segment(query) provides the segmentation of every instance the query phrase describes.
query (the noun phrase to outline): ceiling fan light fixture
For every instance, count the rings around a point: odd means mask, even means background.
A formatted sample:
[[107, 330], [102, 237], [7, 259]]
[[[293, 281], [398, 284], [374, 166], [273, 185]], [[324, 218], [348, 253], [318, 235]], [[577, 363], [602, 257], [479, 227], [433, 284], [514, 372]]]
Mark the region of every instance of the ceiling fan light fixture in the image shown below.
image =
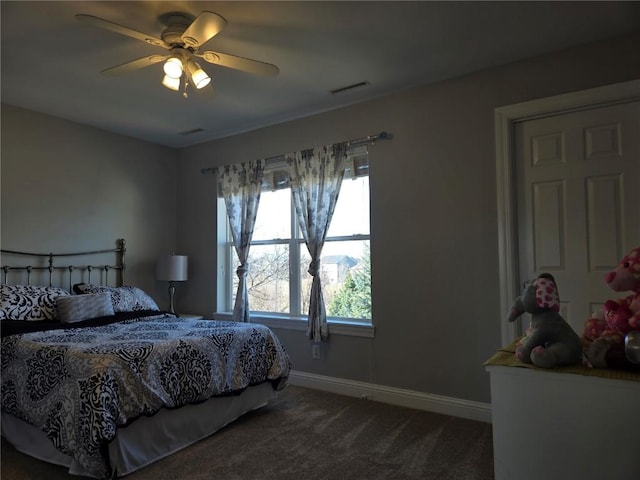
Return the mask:
[[187, 67], [192, 80], [197, 89], [205, 88], [211, 81], [211, 79], [198, 64], [192, 61], [189, 61]]
[[181, 59], [177, 57], [170, 57], [165, 63], [163, 68], [166, 75], [171, 78], [178, 79], [182, 76], [183, 70], [183, 65]]
[[162, 84], [166, 87], [172, 90], [177, 91], [179, 90], [180, 86], [180, 78], [174, 78], [167, 75], [165, 75], [162, 81]]
[[161, 15], [158, 19], [164, 28], [159, 38], [95, 16], [80, 14], [75, 16], [78, 20], [140, 40], [148, 44], [168, 50], [169, 53], [149, 55], [100, 71], [104, 76], [115, 76], [158, 63], [163, 63], [164, 77], [161, 82], [166, 88], [176, 91], [183, 89], [182, 95], [187, 99], [189, 88], [212, 90], [210, 86], [212, 79], [192, 58], [201, 58], [205, 62], [261, 76], [276, 76], [279, 72], [279, 68], [272, 64], [233, 55], [208, 51], [198, 53], [199, 48], [224, 29], [228, 23], [224, 18], [213, 12], [203, 11], [197, 16], [180, 12], [169, 12]]

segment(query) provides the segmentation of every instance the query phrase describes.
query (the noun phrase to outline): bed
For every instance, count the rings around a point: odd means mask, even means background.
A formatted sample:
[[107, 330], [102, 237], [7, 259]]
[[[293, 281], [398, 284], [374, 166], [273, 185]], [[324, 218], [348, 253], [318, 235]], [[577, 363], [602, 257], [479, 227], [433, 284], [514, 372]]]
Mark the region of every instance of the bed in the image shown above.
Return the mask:
[[[59, 255], [2, 250], [2, 308], [0, 312], [0, 330], [2, 334], [2, 435], [18, 450], [42, 460], [66, 466], [71, 474], [100, 478], [112, 478], [124, 476], [210, 435], [247, 412], [265, 406], [286, 386], [290, 368], [289, 357], [273, 332], [264, 325], [179, 317], [160, 310], [150, 296], [139, 288], [124, 285], [124, 240], [119, 240], [115, 249]], [[57, 265], [60, 256], [116, 253], [115, 265]], [[6, 262], [12, 257], [25, 255], [40, 259], [48, 265], [9, 267]], [[19, 284], [7, 281], [12, 274], [22, 279]], [[66, 287], [53, 286], [58, 282]]]

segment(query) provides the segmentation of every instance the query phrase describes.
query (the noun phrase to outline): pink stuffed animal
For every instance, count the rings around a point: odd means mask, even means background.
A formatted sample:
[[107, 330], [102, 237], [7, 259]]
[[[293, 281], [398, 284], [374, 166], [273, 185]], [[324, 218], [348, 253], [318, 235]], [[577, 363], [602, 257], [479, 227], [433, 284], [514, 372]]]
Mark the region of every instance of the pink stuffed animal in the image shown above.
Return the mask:
[[629, 252], [621, 261], [615, 269], [605, 275], [605, 280], [609, 288], [617, 292], [632, 291], [631, 295], [615, 300], [608, 300], [601, 311], [592, 318], [586, 321], [583, 336], [587, 344], [585, 355], [588, 365], [595, 367], [606, 367], [619, 361], [624, 362], [624, 336], [631, 331], [640, 330], [640, 246]]

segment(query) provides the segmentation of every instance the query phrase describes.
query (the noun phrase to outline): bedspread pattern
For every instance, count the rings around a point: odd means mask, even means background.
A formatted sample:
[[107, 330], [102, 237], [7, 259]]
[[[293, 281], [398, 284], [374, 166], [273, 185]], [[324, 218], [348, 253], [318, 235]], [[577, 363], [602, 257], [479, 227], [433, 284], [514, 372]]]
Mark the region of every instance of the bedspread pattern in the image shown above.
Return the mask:
[[213, 396], [237, 393], [251, 385], [272, 381], [277, 389], [283, 389], [289, 373], [289, 358], [275, 335], [263, 325], [205, 320], [182, 319], [166, 315], [122, 322], [96, 327], [76, 328], [9, 336], [2, 339], [2, 409], [43, 430], [60, 451], [75, 458], [85, 469], [99, 477], [106, 477], [112, 472], [103, 455], [106, 444], [115, 436], [117, 426], [125, 425], [139, 416], [153, 414], [163, 407], [172, 408], [203, 401]]

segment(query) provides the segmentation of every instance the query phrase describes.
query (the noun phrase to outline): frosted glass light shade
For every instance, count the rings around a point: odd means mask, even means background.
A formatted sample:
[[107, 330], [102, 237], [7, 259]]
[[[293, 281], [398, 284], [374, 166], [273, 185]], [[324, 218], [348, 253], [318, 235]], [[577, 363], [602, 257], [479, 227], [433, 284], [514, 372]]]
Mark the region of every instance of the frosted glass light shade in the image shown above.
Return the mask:
[[192, 77], [192, 79], [194, 83], [198, 89], [204, 88], [206, 86], [210, 83], [211, 79], [203, 70], [197, 70]]
[[170, 57], [165, 63], [163, 68], [166, 75], [170, 77], [175, 79], [179, 79], [183, 72], [183, 66], [182, 62], [179, 58], [175, 57]]
[[193, 82], [197, 89], [201, 89], [208, 85], [211, 81], [211, 79], [197, 63], [189, 61], [188, 66], [188, 70], [191, 76]]
[[166, 74], [163, 78], [162, 83], [164, 86], [172, 90], [177, 91], [179, 90], [180, 86], [180, 78], [174, 78], [170, 77]]
[[188, 256], [182, 255], [168, 255], [161, 257], [158, 261], [156, 271], [156, 276], [158, 280], [169, 281], [186, 281], [188, 278]]

